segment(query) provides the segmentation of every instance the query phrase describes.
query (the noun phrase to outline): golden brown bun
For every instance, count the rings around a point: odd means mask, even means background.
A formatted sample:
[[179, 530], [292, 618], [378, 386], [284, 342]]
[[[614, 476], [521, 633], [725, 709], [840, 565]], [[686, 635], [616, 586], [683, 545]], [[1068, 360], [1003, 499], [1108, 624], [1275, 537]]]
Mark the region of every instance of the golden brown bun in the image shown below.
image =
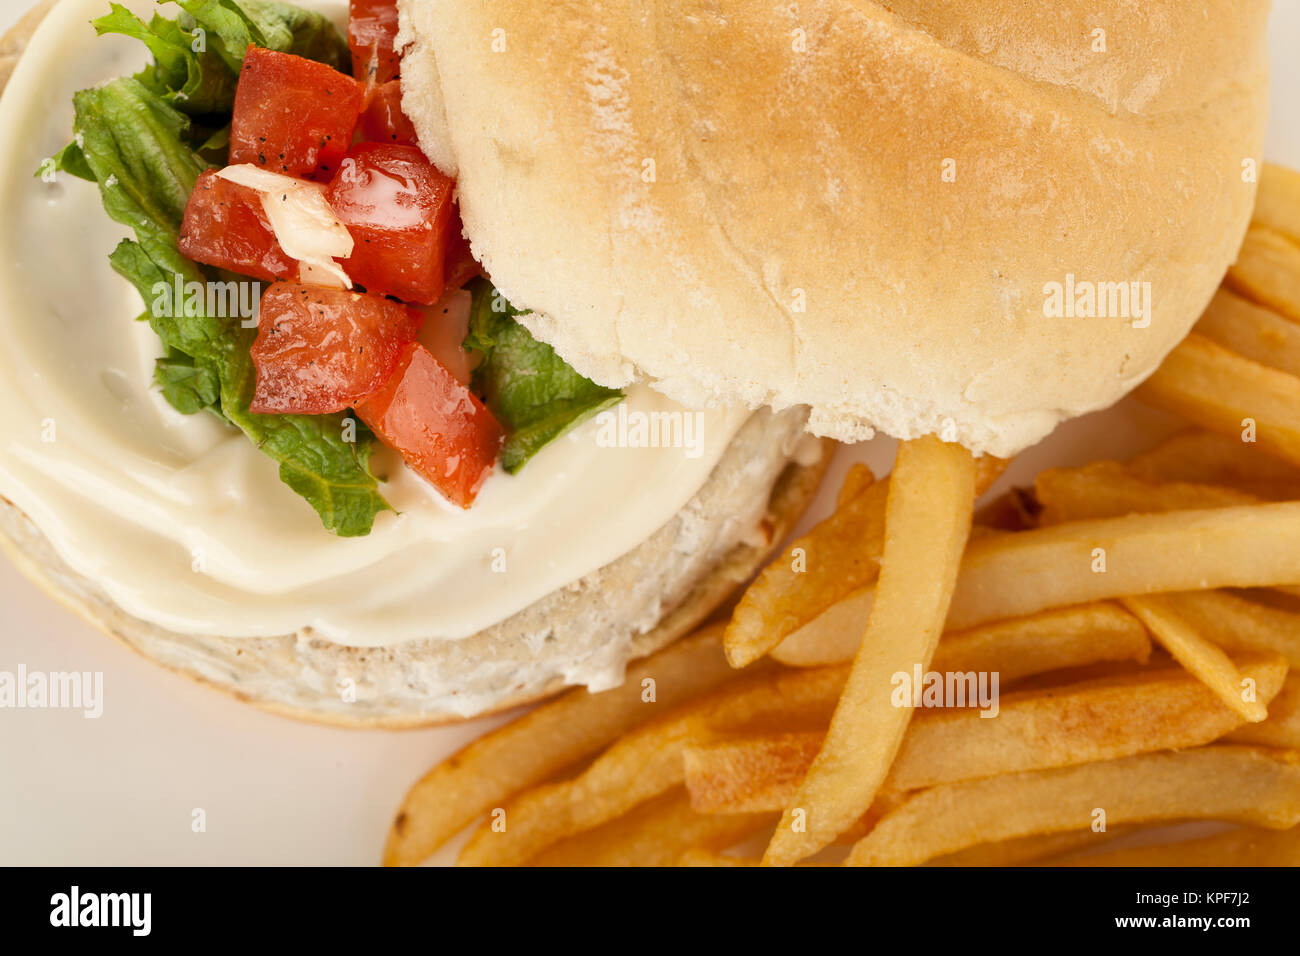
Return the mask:
[[[458, 174], [461, 208], [474, 251], [512, 303], [535, 311], [524, 322], [585, 374], [611, 386], [646, 376], [684, 403], [735, 402], [812, 406], [812, 430], [852, 442], [878, 428], [901, 439], [934, 432], [978, 450], [1006, 456], [1038, 440], [1064, 418], [1109, 405], [1144, 379], [1193, 325], [1238, 249], [1255, 195], [1242, 163], [1260, 155], [1266, 110], [1266, 0], [804, 0], [793, 4], [743, 0], [474, 0], [404, 0], [403, 102], [432, 158]], [[1045, 316], [1045, 287], [1070, 276], [1087, 283], [1149, 283], [1154, 307], [1149, 328], [1134, 313], [1090, 318]]]

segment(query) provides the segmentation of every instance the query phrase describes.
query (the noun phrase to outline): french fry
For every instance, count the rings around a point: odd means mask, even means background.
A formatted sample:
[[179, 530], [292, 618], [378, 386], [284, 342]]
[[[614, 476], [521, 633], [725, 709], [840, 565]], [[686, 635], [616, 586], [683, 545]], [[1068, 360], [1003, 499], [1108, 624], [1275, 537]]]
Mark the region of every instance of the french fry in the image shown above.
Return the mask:
[[837, 496], [836, 509], [846, 507], [857, 497], [864, 492], [876, 482], [874, 474], [869, 467], [861, 463], [854, 463], [846, 474]]
[[[826, 609], [877, 578], [883, 545], [887, 482], [872, 482], [870, 470], [860, 465], [850, 470], [840, 491], [837, 511], [795, 542], [763, 571], [737, 604], [724, 640], [728, 656], [734, 667], [743, 667], [768, 653], [780, 641]], [[1010, 462], [986, 454], [975, 462], [975, 496], [982, 494], [998, 479]]]
[[[1155, 482], [1133, 475], [1122, 465], [1112, 462], [1096, 462], [1080, 468], [1047, 470], [1039, 475], [1036, 484], [1036, 494], [1042, 506], [1039, 525], [1053, 525], [1067, 521], [1181, 510], [1191, 510], [1257, 503], [1263, 503], [1265, 499], [1245, 491], [1213, 485], [1181, 482]], [[1300, 596], [1300, 589], [1288, 584], [1278, 588], [1293, 596]]]
[[984, 455], [974, 460], [974, 497], [978, 498], [983, 495], [994, 485], [1010, 465], [1011, 459], [1004, 459], [989, 455]]
[[1105, 762], [980, 779], [921, 790], [887, 814], [851, 852], [849, 865], [913, 865], [981, 843], [1063, 831], [1088, 829], [1104, 818], [1105, 825], [1198, 819], [1211, 819], [1286, 830], [1300, 822], [1300, 756], [1293, 752], [1228, 745], [1215, 745], [1177, 752], [1148, 753]]
[[[1161, 669], [1054, 688], [1008, 694], [1002, 698], [996, 718], [986, 720], [979, 709], [928, 711], [914, 721], [883, 788], [885, 792], [903, 791], [974, 778], [1108, 760], [1153, 750], [1186, 748], [1208, 743], [1242, 725], [1241, 711], [1230, 707], [1195, 677], [1174, 668]], [[1260, 706], [1278, 695], [1288, 670], [1282, 657], [1254, 655], [1242, 661], [1242, 672], [1250, 677]]]
[[1208, 431], [1192, 430], [1172, 437], [1126, 463], [1130, 472], [1138, 476], [1158, 481], [1221, 485], [1235, 488], [1273, 500], [1300, 500], [1300, 469], [1260, 451], [1257, 444], [1241, 441], [1241, 435], [1227, 436]]
[[[725, 855], [711, 851], [697, 849], [688, 851], [679, 860], [679, 866], [690, 867], [721, 867], [725, 868], [746, 867], [759, 867], [761, 863], [760, 859]], [[832, 867], [838, 865], [830, 863], [812, 863], [802, 862], [794, 865], [798, 867]]]
[[601, 826], [560, 841], [530, 860], [526, 865], [542, 867], [643, 867], [676, 865], [684, 853], [693, 849], [704, 852], [726, 849], [772, 826], [776, 819], [776, 813], [707, 816], [693, 811], [683, 790], [678, 788], [645, 803]]
[[932, 662], [932, 669], [940, 672], [997, 671], [1001, 682], [1008, 685], [1031, 675], [1092, 664], [1130, 661], [1145, 663], [1150, 655], [1150, 642], [1145, 628], [1135, 617], [1113, 603], [1095, 603], [1057, 609], [959, 631], [945, 632]]
[[1220, 288], [1208, 308], [1195, 327], [1196, 332], [1249, 359], [1292, 375], [1300, 375], [1300, 325], [1225, 288]]
[[505, 829], [498, 833], [489, 824], [479, 828], [461, 852], [458, 862], [463, 865], [505, 866], [522, 864], [561, 840], [591, 830], [682, 784], [684, 775], [682, 753], [687, 745], [719, 734], [782, 727], [819, 726], [827, 722], [847, 678], [846, 668], [816, 671], [756, 673], [634, 729], [611, 746], [577, 777], [528, 790], [505, 806]]
[[1136, 828], [1119, 825], [1102, 832], [1094, 832], [1090, 829], [1031, 835], [992, 843], [977, 844], [966, 849], [929, 860], [924, 865], [928, 867], [1000, 867], [1038, 865], [1040, 861], [1074, 852], [1105, 845], [1119, 836], [1129, 833]]
[[782, 733], [703, 744], [690, 747], [683, 753], [685, 781], [692, 808], [698, 812], [710, 814], [749, 813], [783, 809], [794, 796], [825, 739], [825, 731], [807, 731], [799, 733]]
[[[522, 790], [550, 778], [572, 764], [595, 753], [633, 727], [687, 699], [735, 677], [721, 650], [721, 627], [709, 627], [643, 660], [629, 665], [623, 685], [595, 695], [580, 687], [540, 706], [524, 716], [476, 740], [454, 756], [434, 767], [408, 791], [390, 832], [384, 854], [385, 866], [416, 865], [476, 818]], [[642, 700], [642, 679], [655, 679], [657, 703], [649, 705]]]
[[1278, 609], [1223, 591], [1192, 591], [1164, 596], [1166, 600], [1190, 626], [1232, 655], [1252, 651], [1273, 651], [1286, 657], [1294, 667], [1300, 668], [1300, 614]]
[[1272, 830], [1253, 827], [1242, 827], [1190, 841], [1167, 842], [1070, 857], [1066, 860], [1049, 862], [1043, 865], [1071, 867], [1300, 867], [1300, 826], [1282, 830]]
[[1300, 465], [1300, 421], [1295, 412], [1300, 406], [1300, 379], [1243, 357], [1193, 332], [1170, 354], [1156, 372], [1134, 393], [1143, 401], [1184, 418], [1200, 426], [1230, 437], [1241, 437], [1249, 422], [1253, 422], [1259, 448], [1294, 465]]
[[737, 603], [723, 641], [732, 667], [745, 667], [762, 656], [775, 644], [828, 606], [877, 578], [883, 534], [887, 485], [881, 482], [866, 483], [866, 468], [849, 472], [837, 511], [792, 544], [760, 574]]
[[[1133, 595], [1232, 587], [1270, 587], [1300, 582], [1300, 501], [1129, 516], [1076, 522], [972, 541], [963, 561], [947, 623], [949, 628], [959, 629], [1054, 608]], [[772, 656], [783, 663], [805, 666], [850, 660], [859, 645], [848, 626], [867, 620], [875, 590], [869, 587], [854, 594], [787, 638]]]
[[1252, 226], [1248, 231], [1236, 262], [1229, 270], [1226, 281], [1233, 289], [1293, 320], [1300, 320], [1300, 246], [1282, 234], [1261, 226]]
[[1300, 242], [1300, 172], [1274, 164], [1266, 163], [1263, 168], [1254, 212], [1252, 218], [1253, 222], [1273, 231], [1287, 236], [1295, 242]]
[[911, 672], [914, 663], [926, 670], [941, 636], [963, 549], [970, 532], [975, 488], [975, 466], [968, 450], [930, 436], [901, 444], [889, 484], [885, 543], [879, 582], [880, 593], [823, 746], [774, 833], [763, 860], [768, 865], [788, 865], [810, 856], [831, 842], [867, 811], [888, 771], [912, 715], [911, 710], [892, 703], [891, 676], [900, 671]]
[[1246, 492], [1227, 487], [1181, 482], [1157, 482], [1135, 475], [1118, 462], [1098, 461], [1078, 468], [1050, 469], [1040, 473], [1035, 480], [1035, 495], [1041, 506], [1039, 521], [1042, 525], [1134, 514], [1221, 507], [1258, 503], [1262, 500]]
[[1223, 650], [1201, 634], [1178, 613], [1177, 606], [1160, 595], [1122, 598], [1121, 603], [1141, 620], [1152, 634], [1171, 656], [1215, 693], [1222, 702], [1236, 711], [1249, 722], [1258, 723], [1267, 717], [1267, 707], [1258, 697], [1253, 683], [1246, 680]]
[[[977, 778], [1107, 760], [1150, 751], [1193, 747], [1211, 742], [1241, 726], [1244, 719], [1193, 676], [1175, 667], [1081, 684], [1005, 695], [994, 719], [985, 719], [977, 709], [928, 710], [914, 717], [880, 793], [887, 794]], [[690, 747], [685, 754], [686, 783], [694, 809], [709, 813], [757, 812], [781, 807], [792, 798], [820, 745], [819, 731], [794, 734], [774, 734]], [[1243, 661], [1241, 669], [1253, 679], [1260, 702], [1272, 701], [1282, 687], [1288, 666], [1282, 657], [1257, 655]]]
[[1300, 749], [1300, 674], [1288, 674], [1280, 692], [1268, 703], [1268, 717], [1263, 722], [1243, 725], [1222, 738], [1228, 742], [1275, 747], [1285, 749]]
[[[999, 670], [1008, 683], [1034, 674], [1106, 661], [1145, 661], [1150, 650], [1145, 627], [1132, 615], [1112, 603], [1095, 603], [1063, 607], [960, 630], [947, 630], [937, 650], [935, 665], [942, 663], [945, 670]], [[849, 631], [870, 614], [872, 592], [830, 608], [811, 625], [773, 651], [773, 658], [789, 666], [810, 667], [845, 663], [855, 651]]]

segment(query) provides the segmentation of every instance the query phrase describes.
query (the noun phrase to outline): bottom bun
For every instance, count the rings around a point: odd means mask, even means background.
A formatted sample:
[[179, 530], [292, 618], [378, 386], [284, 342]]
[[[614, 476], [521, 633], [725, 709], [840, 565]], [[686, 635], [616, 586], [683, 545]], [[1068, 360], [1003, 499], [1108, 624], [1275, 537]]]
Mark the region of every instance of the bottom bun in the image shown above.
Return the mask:
[[386, 647], [350, 647], [325, 640], [309, 631], [269, 638], [233, 638], [175, 633], [124, 612], [92, 581], [70, 569], [27, 516], [8, 500], [0, 499], [0, 544], [25, 574], [88, 621], [156, 663], [269, 711], [300, 719], [350, 727], [405, 728], [452, 722], [532, 702], [579, 683], [599, 690], [620, 683], [626, 662], [645, 656], [696, 628], [762, 565], [811, 501], [831, 456], [833, 443], [821, 439], [816, 463], [793, 460], [807, 415], [799, 409], [775, 414], [765, 410], [754, 414], [739, 432], [699, 492], [675, 517], [639, 546], [613, 562], [492, 627], [461, 640], [421, 639]]

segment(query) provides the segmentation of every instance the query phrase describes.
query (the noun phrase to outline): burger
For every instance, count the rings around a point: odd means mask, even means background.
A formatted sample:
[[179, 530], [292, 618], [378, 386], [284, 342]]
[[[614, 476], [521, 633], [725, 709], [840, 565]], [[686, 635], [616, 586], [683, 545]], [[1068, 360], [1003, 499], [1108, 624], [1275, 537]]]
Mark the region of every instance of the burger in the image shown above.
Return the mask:
[[627, 663], [693, 629], [757, 568], [808, 504], [836, 441], [935, 434], [984, 455], [1013, 456], [1070, 417], [1110, 405], [1152, 373], [1208, 304], [1248, 225], [1266, 106], [1265, 2], [1036, 5], [1028, 2], [615, 2], [538, 4], [512, 0], [354, 0], [347, 17], [259, 0], [180, 0], [168, 13], [64, 0], [37, 30], [0, 103], [0, 126], [17, 146], [1, 158], [4, 361], [3, 538], [19, 566], [76, 610], [155, 661], [278, 712], [351, 725], [404, 726], [463, 718], [534, 700], [567, 685], [612, 686]]

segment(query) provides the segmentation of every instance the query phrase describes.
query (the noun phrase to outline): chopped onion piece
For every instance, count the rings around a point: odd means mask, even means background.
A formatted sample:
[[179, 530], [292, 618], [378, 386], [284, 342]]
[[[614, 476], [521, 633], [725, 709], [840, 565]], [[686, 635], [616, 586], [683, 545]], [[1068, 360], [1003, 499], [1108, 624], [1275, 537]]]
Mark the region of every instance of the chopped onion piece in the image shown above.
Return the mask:
[[257, 191], [271, 227], [284, 252], [301, 263], [300, 277], [302, 282], [331, 287], [352, 288], [351, 280], [334, 259], [350, 257], [353, 250], [353, 238], [326, 201], [322, 185], [269, 171], [250, 164], [227, 166], [218, 173], [219, 177]]

